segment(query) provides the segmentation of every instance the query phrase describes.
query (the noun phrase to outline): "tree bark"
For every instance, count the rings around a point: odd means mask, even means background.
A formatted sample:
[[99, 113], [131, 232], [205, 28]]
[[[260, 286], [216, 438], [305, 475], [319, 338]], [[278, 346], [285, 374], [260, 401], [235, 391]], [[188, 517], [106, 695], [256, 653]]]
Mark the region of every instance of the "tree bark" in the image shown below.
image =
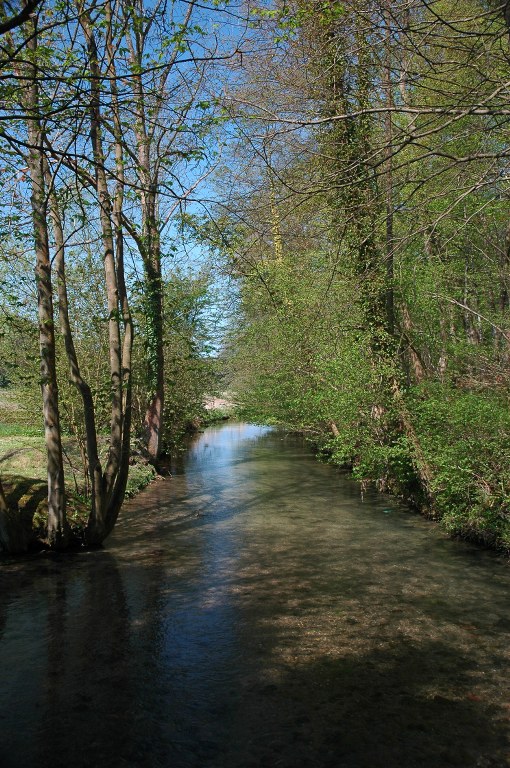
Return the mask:
[[110, 85], [115, 144], [116, 185], [112, 208], [112, 214], [115, 236], [116, 268], [118, 299], [124, 330], [122, 350], [122, 416], [123, 420], [122, 429], [121, 459], [107, 514], [106, 526], [108, 533], [113, 529], [125, 495], [129, 469], [130, 443], [132, 411], [132, 377], [131, 366], [134, 331], [125, 279], [124, 256], [123, 208], [125, 179], [124, 168], [123, 135], [117, 86], [117, 75], [115, 67], [115, 49], [112, 33], [114, 26], [113, 12], [110, 0], [106, 0], [105, 9], [107, 24], [106, 44], [108, 60], [108, 73]]
[[66, 503], [57, 386], [51, 266], [47, 222], [47, 205], [44, 168], [43, 130], [39, 112], [39, 99], [38, 72], [36, 64], [37, 37], [34, 21], [34, 33], [27, 43], [32, 62], [26, 67], [29, 79], [25, 104], [27, 112], [27, 125], [30, 148], [28, 159], [28, 165], [32, 188], [31, 205], [35, 242], [36, 266], [35, 272], [37, 286], [38, 302], [41, 384], [48, 473], [48, 543], [55, 548], [64, 548], [67, 543]]
[[[157, 9], [147, 19], [147, 10], [139, 6], [136, 11], [139, 15], [136, 24], [132, 25], [133, 9], [132, 4], [125, 4], [123, 10], [127, 29], [133, 29], [126, 37], [132, 69], [130, 82], [135, 108], [135, 118], [133, 128], [136, 139], [142, 220], [141, 225], [141, 237], [135, 237], [144, 264], [145, 280], [145, 308], [148, 399], [144, 422], [145, 442], [149, 460], [156, 465], [162, 452], [165, 423], [165, 397], [164, 302], [161, 257], [161, 242], [158, 203], [159, 198], [158, 185], [161, 161], [158, 154], [160, 146], [155, 139], [156, 127], [160, 126], [160, 112], [163, 101], [162, 96], [179, 51], [179, 44], [175, 45], [166, 64], [158, 76], [158, 93], [147, 104], [148, 98], [142, 75], [144, 55], [148, 46], [147, 41], [148, 31], [156, 19]], [[190, 0], [180, 26], [181, 32], [188, 28], [196, 0]]]
[[133, 128], [136, 138], [139, 170], [142, 223], [142, 235], [138, 243], [144, 266], [145, 278], [145, 306], [148, 401], [144, 421], [145, 443], [150, 462], [156, 463], [161, 453], [164, 422], [165, 391], [164, 386], [164, 357], [163, 290], [161, 266], [161, 247], [157, 211], [157, 169], [152, 166], [151, 154], [152, 133], [147, 125], [147, 108], [143, 83], [141, 75], [143, 48], [144, 43], [142, 33], [139, 31], [134, 33], [134, 38], [127, 36], [131, 62], [135, 74], [131, 80], [132, 91], [135, 105], [135, 120]]
[[385, 156], [386, 226], [386, 235], [385, 239], [386, 253], [386, 322], [388, 334], [393, 337], [395, 326], [394, 291], [393, 285], [394, 279], [394, 212], [393, 189], [393, 135], [392, 110], [394, 103], [392, 88], [392, 48], [391, 31], [392, 27], [391, 6], [391, 0], [386, 0], [384, 11], [385, 35], [384, 89], [387, 109], [384, 120], [385, 147], [384, 152]]
[[425, 377], [425, 367], [419, 352], [412, 339], [413, 329], [413, 325], [407, 304], [403, 301], [401, 305], [402, 328], [403, 334], [407, 343], [407, 351], [413, 376], [414, 383], [420, 384]]
[[[94, 29], [89, 15], [82, 11], [80, 21], [87, 42], [90, 76], [90, 133], [95, 169], [95, 186], [100, 208], [100, 218], [107, 299], [109, 316], [109, 353], [112, 399], [109, 455], [101, 480], [101, 505], [92, 509], [86, 532], [88, 544], [100, 544], [114, 527], [124, 496], [128, 473], [131, 414], [131, 353], [133, 338], [133, 331], [124, 276], [123, 239], [122, 231], [123, 165], [117, 95], [113, 84], [112, 103], [116, 136], [115, 150], [116, 155], [117, 181], [116, 195], [113, 203], [109, 192], [102, 138], [102, 123], [100, 99], [100, 86], [104, 79], [99, 65]], [[107, 3], [107, 22], [110, 26], [107, 31], [108, 67], [111, 74], [113, 64], [113, 48], [111, 42], [111, 8]], [[121, 317], [124, 324], [124, 339], [122, 342], [120, 326]]]
[[54, 263], [57, 276], [57, 283], [59, 306], [59, 315], [60, 325], [69, 366], [69, 374], [70, 380], [80, 393], [83, 405], [86, 442], [86, 449], [87, 469], [90, 482], [91, 496], [91, 503], [94, 517], [103, 507], [103, 475], [99, 456], [93, 397], [89, 384], [82, 377], [75, 347], [69, 315], [69, 307], [65, 266], [65, 253], [64, 236], [60, 209], [48, 163], [45, 164], [45, 172], [49, 193], [50, 211], [53, 227], [55, 246], [55, 256]]

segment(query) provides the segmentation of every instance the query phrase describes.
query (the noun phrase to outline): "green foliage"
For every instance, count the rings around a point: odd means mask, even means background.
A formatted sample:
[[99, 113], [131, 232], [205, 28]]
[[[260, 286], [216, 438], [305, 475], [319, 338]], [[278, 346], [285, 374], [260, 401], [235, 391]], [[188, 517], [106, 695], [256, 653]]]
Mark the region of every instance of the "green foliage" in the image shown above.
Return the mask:
[[127, 485], [125, 494], [127, 498], [134, 496], [154, 479], [156, 474], [154, 467], [149, 464], [144, 464], [137, 462], [130, 465]]
[[[441, 519], [448, 530], [509, 547], [509, 392], [510, 262], [507, 196], [508, 163], [506, 120], [497, 114], [504, 104], [496, 93], [507, 61], [500, 41], [508, 35], [501, 12], [490, 13], [478, 0], [442, 0], [433, 6], [359, 8], [335, 2], [265, 7], [255, 12], [256, 25], [285, 44], [286, 63], [274, 53], [267, 94], [260, 96], [260, 73], [252, 75], [251, 105], [260, 104], [260, 117], [283, 115], [285, 121], [262, 139], [250, 127], [256, 120], [251, 112], [241, 126], [256, 151], [245, 165], [246, 183], [231, 197], [232, 214], [221, 211], [213, 224], [192, 225], [213, 250], [223, 254], [225, 270], [239, 282], [239, 314], [228, 342], [233, 388], [244, 418], [300, 429], [336, 463], [350, 467], [356, 479], [403, 494]], [[316, 122], [316, 127], [293, 136], [287, 121], [297, 114]], [[234, 168], [235, 184], [240, 185], [239, 149]]]
[[[206, 395], [214, 394], [216, 390], [216, 363], [211, 354], [211, 332], [208, 326], [210, 311], [209, 279], [207, 274], [191, 275], [175, 270], [168, 277], [163, 284], [164, 318], [163, 338], [164, 343], [165, 428], [163, 442], [165, 451], [173, 452], [182, 442], [189, 429], [197, 426], [205, 416], [204, 404]], [[148, 347], [147, 334], [151, 332], [147, 325], [146, 302], [145, 294], [141, 292], [134, 307], [138, 330], [135, 340], [135, 366], [137, 374], [134, 389], [134, 417], [135, 429], [140, 429], [144, 418], [147, 399], [147, 394], [151, 392], [151, 379], [143, 376], [143, 371], [147, 370], [142, 361], [147, 361]], [[139, 290], [145, 287], [140, 283]], [[153, 368], [149, 368], [149, 377]]]
[[[120, 180], [111, 128], [112, 82], [123, 84], [118, 94], [124, 148], [126, 253], [136, 244], [146, 277], [127, 286], [136, 319], [134, 425], [140, 433], [148, 401], [160, 385], [163, 356], [166, 406], [165, 446], [174, 451], [188, 428], [205, 418], [204, 397], [226, 388], [217, 371], [218, 362], [209, 322], [214, 313], [208, 276], [161, 270], [180, 248], [167, 234], [176, 201], [190, 205], [181, 223], [223, 263], [223, 272], [236, 281], [237, 318], [226, 342], [230, 381], [243, 417], [302, 430], [337, 463], [350, 466], [357, 479], [402, 492], [418, 488], [449, 529], [509, 544], [509, 423], [510, 259], [508, 218], [507, 31], [502, 11], [475, 0], [438, 0], [434, 3], [347, 5], [337, 1], [283, 2], [256, 7], [247, 21], [265, 49], [257, 61], [251, 43], [244, 63], [240, 49], [229, 62], [228, 99], [217, 75], [205, 68], [208, 50], [216, 50], [215, 35], [179, 4], [115, 6], [111, 23], [105, 7], [96, 7], [92, 19], [101, 65], [107, 65], [107, 39], [111, 31], [117, 77], [100, 82], [105, 168], [112, 193]], [[26, 160], [25, 79], [15, 69], [37, 63], [41, 124], [65, 231], [68, 287], [75, 344], [83, 377], [91, 386], [99, 433], [109, 431], [111, 391], [103, 266], [97, 239], [98, 203], [91, 191], [95, 171], [91, 161], [83, 34], [61, 0], [40, 7], [37, 51], [26, 48], [23, 27], [12, 33], [22, 59], [6, 58], [0, 90], [4, 131], [0, 172], [5, 201], [0, 220], [0, 433], [7, 440], [39, 434], [40, 408], [36, 286], [33, 282]], [[61, 428], [73, 436], [75, 452], [83, 442], [82, 400], [71, 382], [62, 338], [57, 338]], [[222, 213], [200, 219], [193, 207], [197, 176], [206, 177], [211, 154], [216, 152]], [[232, 149], [212, 148], [211, 129], [228, 144], [238, 130], [239, 142]], [[137, 467], [134, 487], [150, 476], [148, 469]], [[147, 129], [146, 141], [138, 136], [142, 123]], [[233, 183], [227, 188], [230, 160]]]
[[473, 392], [428, 382], [410, 393], [409, 398], [422, 448], [434, 471], [432, 490], [435, 502], [435, 511], [449, 530], [458, 533], [478, 534], [488, 540], [496, 540], [510, 547], [510, 415], [507, 396], [490, 390]]

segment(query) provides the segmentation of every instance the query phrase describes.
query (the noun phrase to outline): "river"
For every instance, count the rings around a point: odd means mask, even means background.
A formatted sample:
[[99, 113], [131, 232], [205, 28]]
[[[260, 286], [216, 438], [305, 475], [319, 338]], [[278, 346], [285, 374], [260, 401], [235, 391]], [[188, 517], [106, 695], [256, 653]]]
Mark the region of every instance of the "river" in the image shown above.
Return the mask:
[[262, 427], [230, 423], [208, 429], [196, 439], [172, 478], [157, 481], [124, 508], [116, 528], [103, 550], [69, 555], [46, 555], [0, 561], [0, 768], [138, 768], [446, 768], [497, 768], [510, 765], [509, 637], [510, 569], [507, 560], [463, 542], [452, 541], [436, 527], [389, 498], [369, 493], [362, 499], [357, 485], [332, 467], [316, 461], [300, 439]]

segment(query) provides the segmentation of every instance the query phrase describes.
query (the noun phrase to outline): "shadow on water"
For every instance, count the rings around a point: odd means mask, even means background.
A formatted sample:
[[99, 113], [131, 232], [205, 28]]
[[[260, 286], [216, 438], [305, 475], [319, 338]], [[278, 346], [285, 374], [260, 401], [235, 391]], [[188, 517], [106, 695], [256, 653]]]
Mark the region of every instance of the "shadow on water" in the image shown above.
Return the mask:
[[[232, 730], [233, 738], [225, 759], [217, 761], [216, 765], [255, 766], [269, 765], [343, 768], [370, 768], [394, 766], [441, 768], [445, 766], [508, 766], [503, 747], [507, 735], [508, 723], [498, 709], [469, 699], [470, 660], [453, 654], [449, 646], [439, 643], [425, 643], [418, 646], [402, 643], [390, 650], [376, 650], [359, 658], [329, 659], [325, 657], [315, 662], [289, 669], [273, 683], [254, 678], [245, 683], [245, 706], [238, 707], [239, 716]], [[424, 694], [431, 682], [444, 665], [455, 671], [458, 686], [466, 689], [466, 698]]]
[[150, 580], [145, 579], [144, 570], [136, 568], [123, 579], [115, 557], [104, 550], [84, 555], [48, 556], [28, 566], [29, 575], [16, 580], [16, 572], [2, 574], [2, 595], [0, 599], [2, 667], [0, 695], [0, 767], [5, 768], [27, 768], [39, 766], [157, 765], [156, 745], [161, 741], [158, 718], [152, 715], [159, 709], [159, 667], [154, 662], [159, 630], [150, 613], [157, 601], [158, 568], [153, 563]]
[[362, 505], [357, 487], [327, 466], [315, 463], [298, 441], [261, 429], [239, 425], [209, 430], [194, 443], [175, 478], [158, 482], [127, 505], [106, 551], [67, 556], [46, 556], [0, 565], [0, 768], [87, 768], [91, 766], [147, 768], [440, 768], [502, 768], [509, 765], [508, 645], [510, 571], [504, 562], [469, 545], [452, 542], [432, 526], [384, 498], [372, 496]]

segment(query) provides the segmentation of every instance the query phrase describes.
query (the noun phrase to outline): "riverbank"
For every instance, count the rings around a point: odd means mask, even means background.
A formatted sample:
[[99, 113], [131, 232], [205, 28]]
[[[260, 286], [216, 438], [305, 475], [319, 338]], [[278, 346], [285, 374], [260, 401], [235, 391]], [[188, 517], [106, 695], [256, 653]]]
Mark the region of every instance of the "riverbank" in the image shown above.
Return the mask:
[[466, 539], [506, 554], [510, 553], [510, 411], [508, 407], [508, 388], [473, 387], [462, 382], [425, 381], [381, 398], [382, 406], [374, 406], [374, 393], [369, 390], [358, 393], [360, 399], [333, 397], [327, 400], [325, 391], [319, 385], [316, 392], [304, 383], [302, 393], [293, 400], [283, 398], [263, 401], [256, 389], [243, 393], [242, 416], [256, 423], [270, 423], [303, 433], [333, 465], [349, 469], [362, 488], [374, 487], [378, 490], [395, 494], [426, 516], [435, 520], [453, 537]]
[[[48, 509], [46, 471], [46, 455], [43, 437], [39, 436], [19, 434], [0, 435], [0, 476], [8, 508], [16, 523], [23, 531], [23, 538], [27, 542], [29, 550], [45, 549], [46, 545], [46, 525]], [[80, 457], [77, 443], [70, 438], [64, 438], [64, 445], [66, 493], [67, 497], [67, 518], [70, 528], [71, 538], [78, 542], [83, 539], [83, 532], [88, 520], [89, 506], [84, 490], [83, 479], [83, 471], [79, 465]], [[158, 476], [156, 469], [134, 453], [130, 461], [128, 480], [125, 497], [130, 498], [136, 495]]]
[[[17, 518], [31, 549], [40, 549], [45, 547], [47, 511], [47, 478], [46, 451], [43, 437], [38, 429], [16, 420], [16, 404], [9, 409], [13, 417], [0, 424], [0, 475], [9, 511]], [[83, 539], [83, 532], [88, 520], [89, 506], [86, 496], [87, 479], [84, 472], [83, 457], [77, 442], [73, 437], [67, 436], [63, 438], [64, 467], [67, 496], [67, 516], [72, 538], [78, 542]], [[142, 452], [133, 445], [130, 461], [125, 498], [132, 498], [160, 476], [156, 468], [145, 459]], [[211, 424], [227, 420], [232, 416], [231, 404], [223, 399], [211, 399], [202, 420], [189, 424], [188, 434], [192, 435]], [[2, 404], [4, 413], [10, 403], [4, 393]], [[178, 451], [185, 451], [187, 446], [183, 443]]]
[[[0, 476], [11, 520], [20, 534], [20, 544], [22, 551], [27, 545], [29, 550], [45, 549], [46, 527], [48, 508], [47, 499], [47, 464], [45, 443], [40, 427], [35, 426], [29, 412], [20, 405], [21, 399], [17, 390], [0, 389]], [[84, 467], [84, 458], [78, 442], [74, 437], [67, 435], [62, 440], [64, 471], [67, 501], [67, 517], [72, 538], [78, 541], [83, 538], [81, 534], [88, 521], [89, 507], [86, 497], [87, 480]], [[155, 469], [134, 452], [130, 462], [126, 497], [133, 497], [156, 477]], [[108, 448], [105, 439], [104, 452]]]
[[413, 403], [413, 440], [404, 434], [393, 444], [385, 446], [365, 445], [366, 450], [353, 457], [348, 455], [342, 442], [343, 435], [332, 434], [328, 424], [305, 436], [321, 458], [331, 464], [347, 471], [359, 484], [362, 491], [370, 487], [400, 499], [422, 516], [438, 523], [451, 537], [465, 540], [510, 557], [510, 492], [509, 419], [506, 408], [494, 400], [483, 404], [469, 393], [456, 393], [446, 405], [432, 399]]

